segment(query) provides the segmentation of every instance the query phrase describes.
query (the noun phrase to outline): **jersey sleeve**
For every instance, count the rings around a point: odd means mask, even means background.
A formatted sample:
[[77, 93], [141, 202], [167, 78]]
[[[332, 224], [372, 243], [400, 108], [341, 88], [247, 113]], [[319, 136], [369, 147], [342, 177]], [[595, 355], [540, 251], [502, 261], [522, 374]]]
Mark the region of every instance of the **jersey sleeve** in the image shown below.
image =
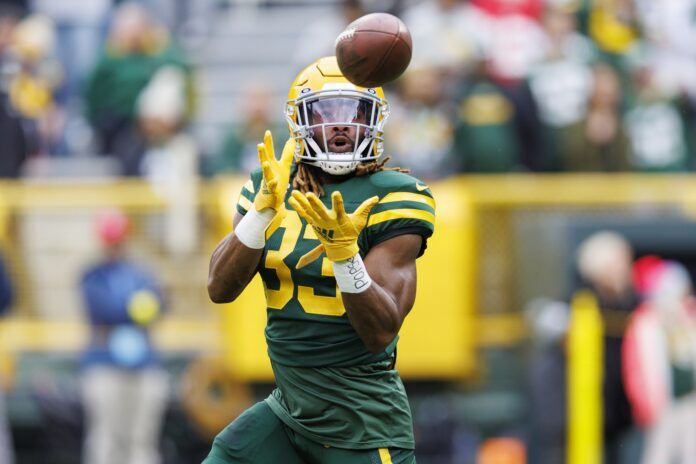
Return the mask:
[[260, 169], [259, 170], [255, 170], [250, 174], [250, 178], [243, 186], [239, 195], [236, 208], [240, 214], [245, 215], [249, 210], [252, 207], [256, 192], [259, 187], [262, 175]]
[[366, 228], [366, 236], [368, 247], [371, 248], [384, 241], [397, 236], [407, 234], [417, 234], [423, 237], [423, 244], [419, 256], [423, 254], [426, 247], [426, 241], [434, 233], [436, 203], [429, 188], [415, 179], [411, 183], [401, 186], [396, 190], [389, 192], [382, 196], [379, 202], [371, 211]]

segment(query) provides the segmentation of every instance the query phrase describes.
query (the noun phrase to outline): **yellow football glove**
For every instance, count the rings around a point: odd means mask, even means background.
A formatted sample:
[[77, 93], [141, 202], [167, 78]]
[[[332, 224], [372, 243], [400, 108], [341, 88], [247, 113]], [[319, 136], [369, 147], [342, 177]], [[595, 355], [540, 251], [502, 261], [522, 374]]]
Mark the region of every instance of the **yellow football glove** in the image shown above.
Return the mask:
[[359, 251], [357, 240], [360, 233], [366, 225], [371, 209], [379, 202], [379, 197], [375, 196], [366, 200], [351, 214], [346, 214], [341, 193], [337, 191], [332, 194], [332, 209], [328, 210], [317, 196], [311, 193], [305, 195], [297, 191], [293, 191], [289, 202], [299, 215], [307, 221], [313, 228], [321, 244], [300, 258], [296, 267], [301, 268], [314, 261], [325, 251], [328, 259], [334, 262], [343, 261], [355, 256]]
[[275, 211], [276, 215], [267, 230], [267, 236], [271, 235], [281, 223], [286, 214], [285, 203], [285, 196], [288, 187], [290, 174], [295, 148], [295, 140], [291, 138], [286, 142], [279, 160], [275, 157], [274, 145], [271, 132], [267, 130], [264, 135], [264, 143], [257, 145], [259, 160], [262, 168], [263, 178], [259, 191], [254, 198], [254, 208], [260, 212], [265, 209], [269, 208]]

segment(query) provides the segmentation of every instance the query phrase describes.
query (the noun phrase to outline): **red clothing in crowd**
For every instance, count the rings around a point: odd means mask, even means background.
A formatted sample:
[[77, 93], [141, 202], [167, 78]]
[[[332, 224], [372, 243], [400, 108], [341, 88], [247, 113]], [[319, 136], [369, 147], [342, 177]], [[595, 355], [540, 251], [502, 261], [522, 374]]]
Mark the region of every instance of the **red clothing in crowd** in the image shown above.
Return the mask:
[[541, 19], [544, 5], [542, 0], [471, 0], [471, 3], [482, 10], [493, 16], [499, 16], [512, 15], [516, 14], [526, 16], [536, 20]]

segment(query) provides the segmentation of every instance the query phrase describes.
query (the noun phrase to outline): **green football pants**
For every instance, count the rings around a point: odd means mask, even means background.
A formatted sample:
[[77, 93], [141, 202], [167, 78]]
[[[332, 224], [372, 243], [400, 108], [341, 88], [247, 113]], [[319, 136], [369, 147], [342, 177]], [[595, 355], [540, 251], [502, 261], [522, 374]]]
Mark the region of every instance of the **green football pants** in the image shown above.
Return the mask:
[[262, 401], [251, 407], [224, 429], [215, 439], [210, 453], [202, 464], [416, 464], [413, 450], [391, 448], [393, 449], [354, 450], [328, 447], [308, 439], [296, 433], [288, 427], [275, 415], [267, 404]]

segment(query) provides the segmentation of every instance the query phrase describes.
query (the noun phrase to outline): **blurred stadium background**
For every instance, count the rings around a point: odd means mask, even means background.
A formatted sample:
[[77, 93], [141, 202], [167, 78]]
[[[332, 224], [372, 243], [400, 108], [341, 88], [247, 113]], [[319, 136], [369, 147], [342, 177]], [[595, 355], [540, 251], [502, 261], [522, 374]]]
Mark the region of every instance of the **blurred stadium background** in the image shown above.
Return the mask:
[[[0, 326], [0, 372], [9, 434], [0, 430], [0, 463], [74, 463], [81, 462], [84, 431], [81, 376], [91, 332], [81, 275], [103, 254], [105, 235], [94, 227], [103, 211], [123, 210], [129, 223], [124, 255], [153, 272], [163, 295], [165, 311], [156, 322], [143, 319], [168, 378], [160, 450], [165, 464], [201, 462], [215, 433], [246, 406], [266, 396], [274, 386], [263, 339], [263, 294], [259, 281], [232, 305], [214, 306], [205, 293], [208, 259], [215, 244], [229, 231], [238, 191], [257, 162], [255, 145], [269, 127], [278, 141], [284, 137], [283, 106], [288, 86], [298, 71], [321, 55], [331, 54], [334, 38], [350, 21], [369, 11], [388, 11], [401, 16], [413, 34], [414, 56], [409, 72], [386, 89], [393, 109], [385, 140], [394, 161], [430, 183], [438, 204], [436, 233], [419, 265], [418, 300], [402, 331], [398, 365], [412, 402], [420, 464], [629, 464], [694, 463], [654, 457], [690, 446], [676, 431], [696, 431], [696, 332], [690, 286], [661, 272], [672, 265], [696, 278], [696, 181], [692, 175], [696, 145], [696, 0], [142, 0], [0, 0], [0, 249], [8, 286], [0, 284], [0, 304], [7, 310]], [[651, 326], [666, 342], [623, 336], [640, 311], [674, 315]], [[644, 370], [657, 365], [667, 372], [652, 391]], [[138, 352], [127, 339], [113, 350], [127, 362]], [[655, 255], [650, 265], [630, 269], [634, 260]]]

